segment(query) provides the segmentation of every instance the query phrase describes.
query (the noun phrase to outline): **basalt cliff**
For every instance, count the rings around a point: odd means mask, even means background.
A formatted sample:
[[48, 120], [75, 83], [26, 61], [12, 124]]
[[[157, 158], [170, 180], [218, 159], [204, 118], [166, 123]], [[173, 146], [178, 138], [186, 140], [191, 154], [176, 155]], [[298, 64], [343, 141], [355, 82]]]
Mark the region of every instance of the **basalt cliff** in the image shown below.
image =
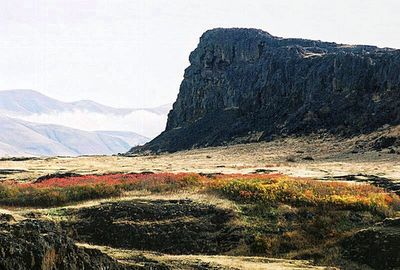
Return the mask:
[[148, 151], [155, 152], [164, 151], [171, 152], [191, 148], [267, 140], [280, 136], [315, 133], [319, 132], [345, 136], [368, 133], [388, 125], [398, 125], [400, 121], [400, 50], [361, 45], [356, 46], [311, 40], [275, 37], [264, 31], [255, 29], [219, 29], [208, 30], [203, 34], [197, 47], [190, 55], [190, 65], [185, 71], [178, 96], [168, 116], [166, 130], [153, 140], [142, 147], [132, 149], [131, 153]]

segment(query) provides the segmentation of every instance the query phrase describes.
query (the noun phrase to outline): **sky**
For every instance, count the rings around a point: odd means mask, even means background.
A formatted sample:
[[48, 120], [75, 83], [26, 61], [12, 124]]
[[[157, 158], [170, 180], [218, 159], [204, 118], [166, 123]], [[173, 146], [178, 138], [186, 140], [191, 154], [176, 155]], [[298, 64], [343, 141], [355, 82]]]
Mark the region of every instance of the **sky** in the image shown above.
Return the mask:
[[65, 101], [88, 99], [116, 107], [151, 107], [174, 102], [178, 93], [184, 70], [189, 64], [188, 60], [189, 54], [196, 46], [202, 33], [208, 29], [219, 27], [245, 27], [262, 29], [276, 36], [314, 39], [352, 44], [364, 44], [400, 48], [400, 0], [335, 0], [204, 0], [200, 1], [186, 0], [24, 0], [15, 1], [0, 0], [0, 89], [34, 89], [52, 97]]

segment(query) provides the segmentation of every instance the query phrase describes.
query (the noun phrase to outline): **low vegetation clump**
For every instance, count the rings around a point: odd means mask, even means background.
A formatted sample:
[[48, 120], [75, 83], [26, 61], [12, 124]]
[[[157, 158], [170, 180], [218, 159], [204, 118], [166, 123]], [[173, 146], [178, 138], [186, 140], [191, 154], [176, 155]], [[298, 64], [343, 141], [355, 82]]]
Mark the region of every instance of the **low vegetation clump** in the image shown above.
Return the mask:
[[10, 206], [22, 206], [45, 207], [65, 205], [66, 203], [102, 198], [107, 198], [121, 195], [121, 189], [117, 186], [106, 185], [102, 184], [94, 185], [90, 185], [70, 186], [62, 188], [58, 187], [37, 187], [33, 185], [5, 184], [0, 184], [0, 204]]
[[265, 204], [269, 205], [279, 203], [283, 203], [295, 206], [308, 206], [331, 207], [338, 209], [369, 210], [375, 211], [381, 213], [386, 213], [398, 208], [400, 204], [398, 196], [387, 193], [380, 188], [367, 184], [360, 184], [332, 181], [325, 181], [309, 179], [293, 178], [276, 175], [272, 177], [237, 177], [239, 176], [221, 178], [212, 184], [213, 189], [217, 190], [232, 199], [241, 202], [252, 202]]
[[179, 192], [183, 190], [197, 190], [201, 192], [213, 192], [239, 202], [259, 203], [269, 205], [282, 203], [294, 206], [308, 206], [331, 207], [339, 209], [353, 209], [374, 211], [385, 214], [399, 207], [400, 203], [398, 196], [386, 192], [382, 189], [366, 184], [360, 184], [289, 177], [279, 174], [267, 174], [263, 175], [255, 174], [244, 175], [238, 174], [208, 176], [189, 173], [164, 173], [154, 174], [142, 173], [140, 174], [117, 174], [74, 176], [61, 178], [52, 178], [30, 183], [4, 182], [0, 184], [0, 204], [14, 206], [56, 206], [79, 201], [110, 197], [121, 196], [124, 192], [134, 190], [156, 192]]
[[161, 174], [118, 174], [98, 175], [76, 176], [59, 178], [57, 177], [31, 183], [26, 183], [4, 182], [0, 184], [0, 204], [11, 206], [26, 206], [41, 207], [58, 206], [80, 201], [121, 196], [125, 191], [134, 190], [147, 190], [151, 192], [168, 192], [185, 189], [192, 188], [198, 185], [198, 180], [196, 175], [188, 174], [173, 174], [163, 173]]

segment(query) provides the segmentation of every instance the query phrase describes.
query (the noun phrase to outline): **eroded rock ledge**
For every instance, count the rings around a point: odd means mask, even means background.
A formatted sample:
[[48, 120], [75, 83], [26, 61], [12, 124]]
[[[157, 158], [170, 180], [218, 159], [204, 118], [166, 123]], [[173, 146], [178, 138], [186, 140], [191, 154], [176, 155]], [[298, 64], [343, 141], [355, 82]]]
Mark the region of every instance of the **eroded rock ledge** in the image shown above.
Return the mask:
[[115, 270], [136, 269], [120, 264], [115, 260], [96, 249], [80, 248], [76, 246], [73, 240], [68, 237], [55, 223], [35, 220], [26, 220], [18, 223], [0, 222], [0, 269], [9, 270], [17, 270], [38, 269], [49, 270], [68, 269], [72, 270], [85, 269], [104, 269]]

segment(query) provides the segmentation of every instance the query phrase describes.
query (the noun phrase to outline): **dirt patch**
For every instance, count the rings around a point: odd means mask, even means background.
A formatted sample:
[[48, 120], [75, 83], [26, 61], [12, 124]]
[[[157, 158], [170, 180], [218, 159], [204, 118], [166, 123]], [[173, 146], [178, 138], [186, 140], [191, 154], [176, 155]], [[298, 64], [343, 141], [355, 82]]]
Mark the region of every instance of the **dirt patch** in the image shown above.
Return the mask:
[[233, 225], [236, 218], [235, 212], [211, 205], [196, 203], [190, 200], [134, 200], [112, 203], [107, 203], [88, 208], [76, 209], [69, 209], [69, 214], [75, 217], [76, 221], [63, 224], [73, 232], [75, 238], [80, 241], [100, 245], [105, 245], [118, 248], [149, 250], [172, 254], [221, 254], [237, 247], [242, 237], [242, 230], [239, 226]]

